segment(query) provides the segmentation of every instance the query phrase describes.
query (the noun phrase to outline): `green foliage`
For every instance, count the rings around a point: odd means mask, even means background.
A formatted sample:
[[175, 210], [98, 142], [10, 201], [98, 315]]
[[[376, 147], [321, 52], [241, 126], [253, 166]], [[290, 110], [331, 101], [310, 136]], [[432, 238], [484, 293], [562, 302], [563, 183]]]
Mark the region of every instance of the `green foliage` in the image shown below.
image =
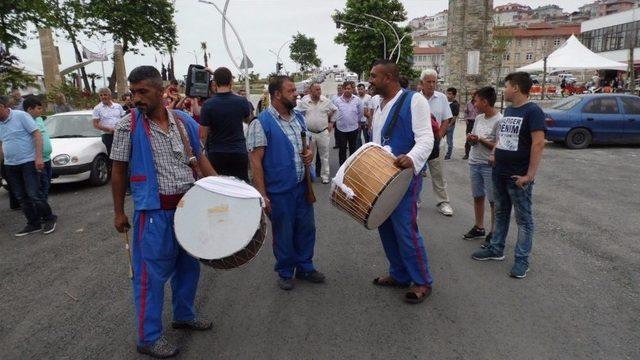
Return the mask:
[[26, 46], [25, 40], [27, 39], [27, 24], [35, 22], [38, 18], [37, 13], [38, 6], [36, 1], [20, 0], [2, 0], [0, 3], [0, 42], [9, 52], [12, 47], [25, 48]]
[[297, 34], [292, 37], [293, 39], [289, 47], [290, 51], [290, 58], [300, 66], [303, 71], [307, 70], [313, 66], [318, 67], [321, 65], [321, 61], [318, 57], [316, 52], [317, 48], [317, 45], [314, 38], [310, 38], [305, 35], [298, 32]]
[[173, 17], [175, 11], [173, 1], [167, 0], [149, 0], [143, 1], [121, 0], [89, 0], [87, 8], [92, 20], [88, 26], [101, 34], [113, 36], [113, 40], [122, 43], [124, 52], [139, 53], [138, 46], [144, 45], [162, 51], [169, 52], [177, 47], [177, 39], [176, 26]]
[[71, 83], [66, 82], [46, 92], [47, 102], [52, 104], [56, 102], [56, 98], [60, 93], [64, 94], [67, 101], [74, 109], [91, 109], [100, 101], [98, 94], [91, 94], [83, 93]]
[[497, 75], [496, 84], [500, 84], [502, 75], [501, 73], [503, 61], [503, 56], [509, 48], [511, 43], [514, 39], [513, 35], [512, 35], [506, 30], [498, 30], [493, 34], [492, 48], [492, 52], [495, 59], [495, 63], [497, 67]]
[[0, 93], [8, 92], [11, 88], [39, 87], [35, 77], [26, 73], [18, 67], [19, 63], [19, 59], [15, 56], [10, 54], [4, 49], [0, 48]]
[[[386, 58], [390, 55], [397, 42], [396, 36], [389, 26], [383, 22], [363, 15], [364, 13], [379, 17], [391, 23], [400, 38], [410, 33], [410, 27], [401, 28], [396, 23], [407, 20], [405, 8], [399, 0], [347, 0], [345, 8], [333, 15], [333, 20], [343, 29], [336, 37], [334, 41], [347, 47], [345, 64], [347, 68], [359, 74], [363, 73], [368, 74], [374, 61], [383, 57], [384, 44], [381, 32], [387, 39], [387, 51]], [[417, 72], [411, 68], [413, 50], [411, 37], [407, 35], [400, 46], [401, 55], [398, 64], [401, 74], [411, 79], [418, 76]], [[376, 31], [362, 28], [340, 22], [340, 20], [376, 29]], [[392, 60], [396, 61], [397, 49]]]

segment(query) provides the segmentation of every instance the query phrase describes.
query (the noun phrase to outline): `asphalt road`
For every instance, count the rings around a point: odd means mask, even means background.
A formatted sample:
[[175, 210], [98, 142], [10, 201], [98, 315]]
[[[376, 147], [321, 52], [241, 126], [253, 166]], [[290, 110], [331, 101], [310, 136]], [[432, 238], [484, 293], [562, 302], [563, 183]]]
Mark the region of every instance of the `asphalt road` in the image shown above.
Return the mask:
[[[328, 203], [328, 185], [315, 184], [317, 237], [315, 264], [328, 276], [326, 285], [299, 284], [291, 293], [278, 290], [269, 236], [257, 258], [245, 268], [222, 272], [203, 266], [197, 302], [198, 313], [215, 321], [212, 333], [189, 333], [168, 329], [166, 335], [181, 346], [183, 359], [640, 359], [640, 237], [637, 230], [640, 211], [640, 147], [597, 147], [574, 152], [548, 143], [535, 188], [536, 233], [530, 272], [525, 280], [509, 279], [515, 235], [515, 223], [509, 236], [505, 262], [475, 262], [469, 256], [480, 244], [461, 239], [474, 222], [467, 166], [459, 146], [445, 168], [454, 215], [449, 219], [438, 214], [431, 194], [430, 179], [426, 178], [419, 218], [435, 283], [433, 295], [421, 305], [406, 305], [401, 301], [402, 291], [373, 287], [371, 279], [386, 272], [387, 264], [376, 231], [367, 231]], [[8, 210], [8, 195], [0, 189], [0, 344], [1, 359], [136, 359], [132, 294], [122, 237], [113, 230], [110, 188], [78, 184], [53, 187], [50, 201], [59, 218], [58, 230], [50, 235], [37, 234], [21, 238], [11, 235], [25, 224], [22, 213]], [[170, 293], [167, 287], [165, 323], [170, 321]], [[337, 151], [332, 151], [332, 163], [336, 171]], [[458, 146], [462, 135], [458, 126]]]

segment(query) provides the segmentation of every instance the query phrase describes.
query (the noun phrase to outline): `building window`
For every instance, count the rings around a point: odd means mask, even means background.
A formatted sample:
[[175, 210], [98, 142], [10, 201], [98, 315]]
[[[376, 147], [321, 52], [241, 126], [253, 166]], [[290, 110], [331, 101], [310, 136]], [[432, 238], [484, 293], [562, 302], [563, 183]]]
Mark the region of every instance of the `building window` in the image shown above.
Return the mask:
[[521, 39], [517, 39], [516, 42], [516, 46], [518, 47], [522, 46], [522, 42]]
[[520, 53], [516, 53], [515, 52], [514, 57], [515, 62], [519, 62], [520, 60]]
[[526, 55], [526, 60], [533, 60], [533, 53], [529, 52]]
[[509, 61], [510, 59], [510, 53], [504, 53], [503, 56], [503, 61]]
[[546, 38], [542, 39], [542, 44], [543, 48], [546, 48], [548, 44], [548, 42]]
[[529, 47], [533, 47], [534, 45], [534, 39], [532, 38], [530, 39], [529, 40]]
[[554, 41], [554, 46], [556, 46], [556, 47], [560, 45], [561, 43], [561, 41], [562, 39], [558, 37], [556, 37]]

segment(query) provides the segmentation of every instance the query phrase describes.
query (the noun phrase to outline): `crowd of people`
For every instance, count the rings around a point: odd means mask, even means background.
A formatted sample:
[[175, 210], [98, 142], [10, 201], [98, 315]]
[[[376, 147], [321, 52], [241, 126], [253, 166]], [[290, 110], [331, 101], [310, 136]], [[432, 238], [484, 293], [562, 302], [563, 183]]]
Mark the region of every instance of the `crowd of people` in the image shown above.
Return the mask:
[[[255, 109], [244, 93], [235, 93], [231, 70], [221, 67], [212, 71], [211, 96], [207, 99], [182, 97], [177, 82], [164, 87], [158, 70], [148, 65], [135, 68], [128, 77], [131, 92], [122, 97], [122, 105], [114, 101], [108, 88], [99, 90], [100, 102], [93, 110], [94, 126], [103, 132], [102, 138], [112, 162], [112, 185], [116, 230], [123, 233], [133, 226], [132, 260], [134, 300], [137, 317], [138, 352], [156, 357], [173, 357], [179, 350], [163, 336], [162, 313], [165, 283], [172, 278], [174, 329], [209, 330], [213, 323], [195, 314], [194, 303], [199, 275], [199, 262], [179, 246], [173, 230], [173, 218], [180, 199], [197, 178], [222, 174], [251, 182], [264, 198], [265, 211], [271, 220], [277, 284], [282, 290], [294, 290], [296, 281], [323, 283], [326, 276], [314, 264], [316, 233], [314, 206], [306, 200], [305, 168], [314, 164], [322, 185], [331, 182], [330, 158], [332, 131], [341, 165], [364, 143], [371, 142], [391, 148], [397, 167], [413, 170], [413, 180], [394, 211], [378, 230], [389, 265], [388, 272], [372, 280], [376, 286], [406, 288], [402, 298], [407, 303], [421, 303], [431, 294], [433, 283], [423, 239], [417, 223], [423, 177], [430, 177], [437, 211], [446, 216], [454, 216], [448, 193], [445, 166], [452, 156], [455, 125], [461, 110], [455, 87], [437, 92], [438, 75], [435, 70], [422, 71], [417, 92], [407, 89], [408, 81], [400, 76], [397, 65], [387, 60], [378, 60], [371, 69], [369, 87], [349, 81], [339, 84], [335, 97], [323, 96], [321, 84], [313, 83], [299, 97], [294, 81], [286, 76], [273, 76]], [[518, 225], [515, 259], [510, 275], [520, 279], [526, 277], [533, 240], [532, 189], [544, 146], [544, 113], [527, 98], [533, 82], [527, 73], [513, 73], [506, 77], [505, 100], [512, 103], [501, 115], [495, 108], [496, 90], [490, 86], [477, 89], [462, 111], [466, 127], [465, 158], [468, 162], [475, 219], [469, 232], [460, 235], [465, 239], [485, 238], [481, 248], [472, 254], [474, 260], [503, 260], [512, 208]], [[51, 178], [51, 146], [41, 117], [43, 108], [37, 98], [28, 98], [19, 103], [3, 95], [0, 99], [0, 135], [5, 175], [27, 219], [27, 225], [16, 237], [40, 231], [54, 232], [57, 218], [46, 200]], [[125, 212], [125, 199], [130, 192], [134, 210], [131, 224]], [[303, 147], [300, 135], [303, 131], [310, 140], [308, 149]], [[488, 225], [485, 221], [486, 201], [490, 210]]]

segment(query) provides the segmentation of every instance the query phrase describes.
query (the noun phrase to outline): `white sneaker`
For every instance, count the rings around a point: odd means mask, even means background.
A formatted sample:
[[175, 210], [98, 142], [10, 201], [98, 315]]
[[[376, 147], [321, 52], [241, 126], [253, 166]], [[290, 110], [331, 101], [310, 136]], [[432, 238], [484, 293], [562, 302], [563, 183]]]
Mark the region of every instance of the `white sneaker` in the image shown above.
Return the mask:
[[330, 182], [328, 178], [322, 178], [322, 184], [329, 184], [329, 182]]
[[441, 214], [445, 216], [452, 216], [453, 214], [453, 210], [449, 203], [445, 202], [442, 202], [437, 206]]

